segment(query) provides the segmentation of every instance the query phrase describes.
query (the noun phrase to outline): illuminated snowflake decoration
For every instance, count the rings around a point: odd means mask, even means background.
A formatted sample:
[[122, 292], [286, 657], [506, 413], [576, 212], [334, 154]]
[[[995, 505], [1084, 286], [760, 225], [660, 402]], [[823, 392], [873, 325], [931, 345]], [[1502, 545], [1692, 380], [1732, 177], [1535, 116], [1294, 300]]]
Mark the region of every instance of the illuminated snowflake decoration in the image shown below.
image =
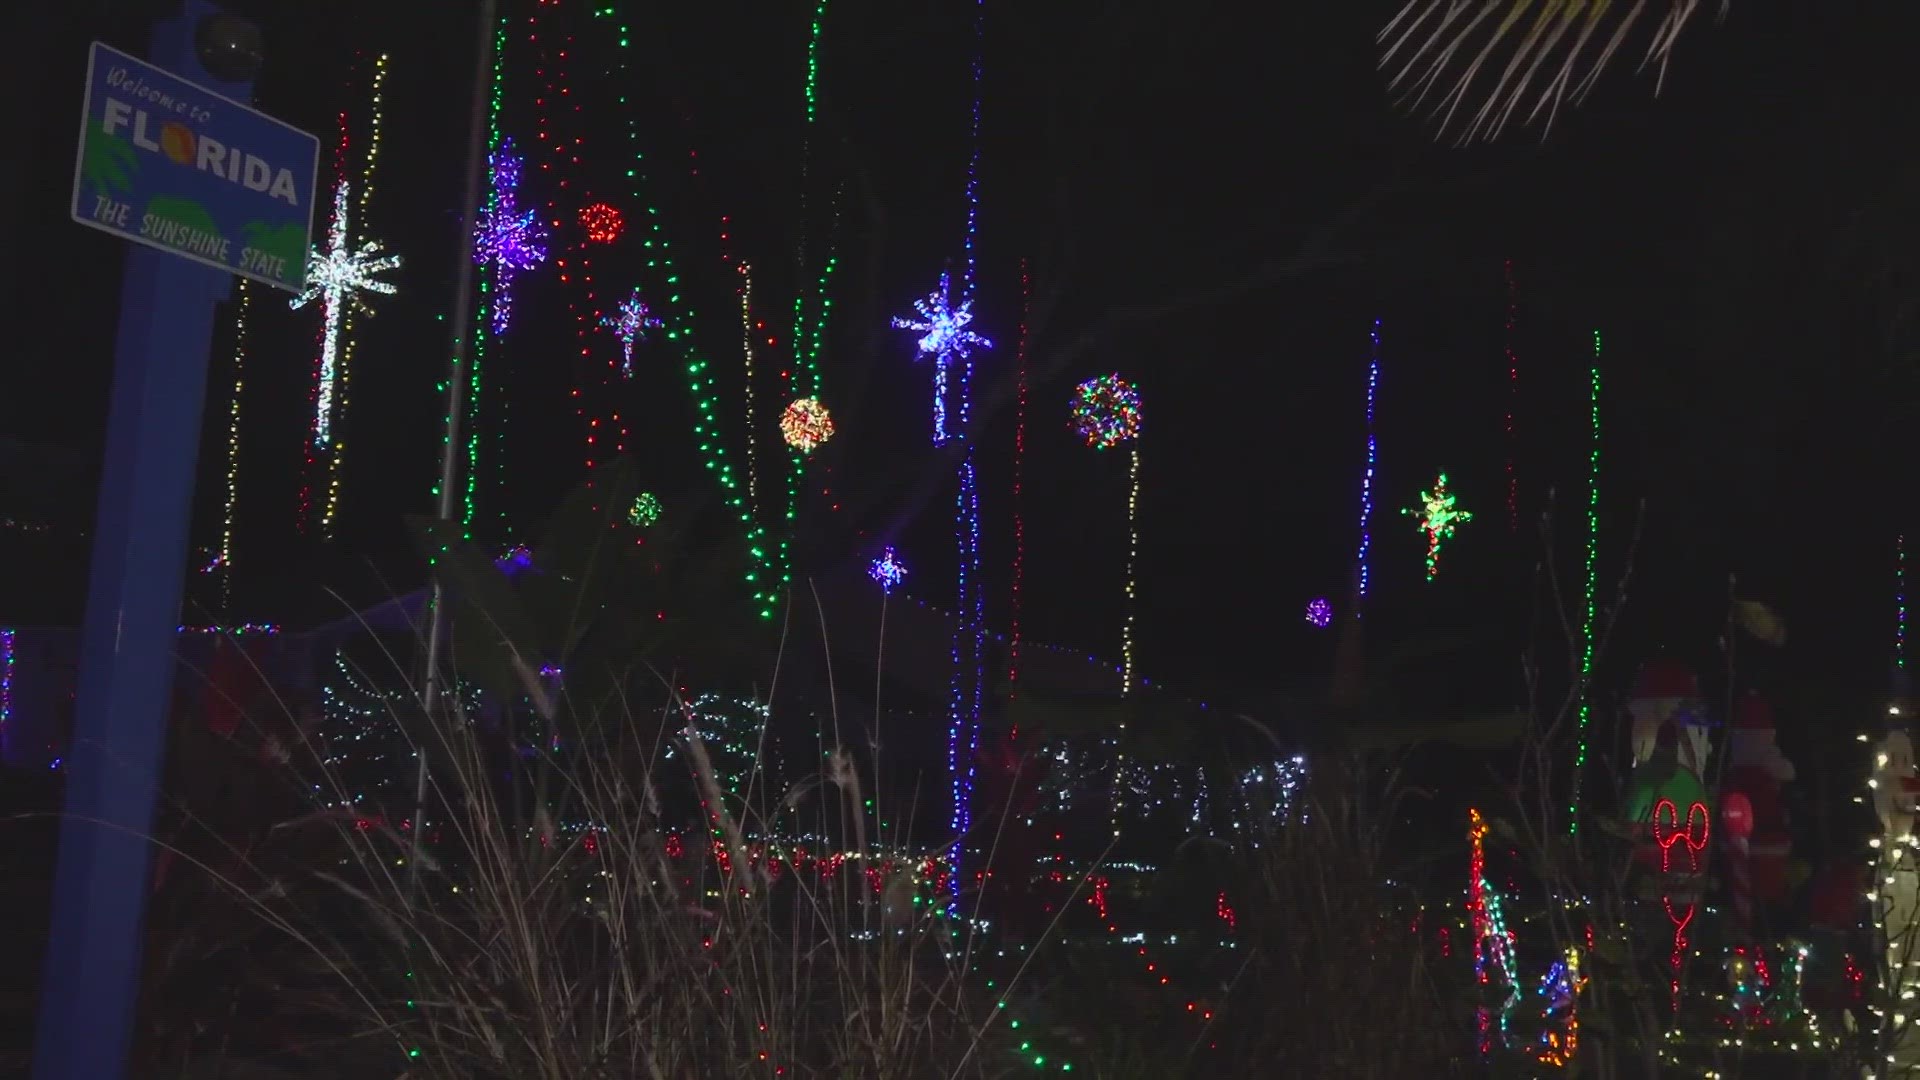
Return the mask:
[[[963, 300], [956, 309], [950, 301], [950, 275], [942, 272], [936, 290], [914, 304], [918, 318], [899, 316], [892, 319], [892, 327], [921, 333], [917, 348], [920, 354], [934, 358], [934, 443], [944, 443], [949, 434], [947, 424], [948, 368], [954, 360], [969, 358], [975, 348], [992, 348], [991, 340], [968, 329], [973, 319], [970, 300]], [[959, 424], [963, 434], [966, 421], [964, 401]]]
[[1425, 562], [1427, 580], [1432, 581], [1437, 574], [1439, 554], [1443, 541], [1454, 537], [1457, 525], [1472, 521], [1473, 513], [1458, 508], [1456, 496], [1447, 490], [1448, 478], [1443, 472], [1438, 477], [1432, 490], [1420, 492], [1421, 507], [1417, 508], [1403, 508], [1402, 514], [1414, 517], [1421, 531], [1426, 535], [1428, 544]]
[[871, 561], [869, 568], [869, 576], [880, 585], [884, 593], [889, 593], [902, 583], [908, 572], [904, 564], [897, 559], [894, 548], [887, 545], [881, 556]]
[[622, 374], [631, 378], [633, 353], [636, 342], [644, 340], [647, 330], [663, 326], [662, 321], [652, 316], [647, 305], [641, 300], [639, 291], [636, 287], [629, 297], [618, 305], [614, 314], [600, 318], [600, 325], [612, 331], [622, 344], [623, 350]]
[[1137, 387], [1116, 375], [1104, 375], [1086, 380], [1077, 386], [1071, 405], [1071, 422], [1074, 429], [1090, 447], [1105, 450], [1138, 437], [1141, 423], [1141, 400]]
[[344, 179], [336, 185], [326, 250], [312, 249], [308, 259], [306, 287], [289, 302], [295, 310], [318, 298], [324, 317], [313, 435], [315, 446], [325, 447], [331, 440], [331, 421], [343, 318], [350, 312], [371, 313], [364, 296], [368, 292], [392, 295], [397, 287], [374, 276], [402, 265], [399, 255], [381, 255], [382, 243], [368, 240], [356, 249], [349, 245], [348, 202], [350, 186]]
[[512, 151], [512, 139], [505, 139], [489, 157], [492, 193], [488, 204], [480, 209], [474, 239], [474, 261], [493, 270], [491, 327], [495, 337], [506, 333], [511, 317], [513, 277], [536, 267], [547, 258], [546, 231], [533, 209], [520, 210], [517, 199], [523, 161]]
[[807, 397], [797, 399], [784, 409], [779, 421], [782, 436], [789, 446], [804, 453], [809, 453], [830, 439], [835, 431], [832, 419], [826, 407], [816, 398]]
[[623, 216], [618, 209], [604, 202], [596, 202], [583, 207], [579, 213], [578, 219], [589, 242], [607, 244], [616, 240], [625, 226]]
[[1333, 619], [1333, 607], [1326, 598], [1317, 598], [1306, 604], [1305, 621], [1317, 628], [1325, 628], [1330, 625]]
[[637, 496], [628, 513], [628, 520], [631, 525], [643, 528], [652, 526], [659, 520], [663, 508], [657, 497], [648, 491]]

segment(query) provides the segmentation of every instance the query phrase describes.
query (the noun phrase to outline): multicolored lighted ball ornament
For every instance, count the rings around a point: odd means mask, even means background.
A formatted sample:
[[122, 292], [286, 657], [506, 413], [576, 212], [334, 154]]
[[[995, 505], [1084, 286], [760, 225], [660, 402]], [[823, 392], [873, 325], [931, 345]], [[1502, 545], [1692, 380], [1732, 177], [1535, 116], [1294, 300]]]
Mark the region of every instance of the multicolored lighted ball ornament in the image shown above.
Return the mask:
[[1071, 407], [1071, 425], [1090, 447], [1105, 450], [1138, 437], [1141, 423], [1141, 399], [1137, 388], [1117, 375], [1108, 374], [1089, 379], [1077, 385]]
[[1456, 507], [1457, 497], [1447, 490], [1448, 478], [1443, 472], [1438, 477], [1432, 490], [1420, 492], [1421, 507], [1417, 508], [1403, 508], [1402, 514], [1414, 517], [1421, 531], [1426, 535], [1428, 543], [1425, 562], [1427, 580], [1432, 581], [1436, 577], [1439, 554], [1442, 542], [1453, 537], [1457, 525], [1473, 520], [1473, 513]]
[[641, 299], [637, 286], [628, 297], [620, 303], [613, 314], [600, 318], [600, 325], [612, 331], [623, 347], [622, 374], [631, 378], [634, 346], [637, 342], [645, 339], [646, 331], [663, 326], [662, 321], [652, 315], [648, 307]]
[[637, 496], [628, 513], [629, 523], [637, 527], [646, 528], [657, 522], [662, 512], [662, 506], [657, 497], [649, 492], [644, 492]]
[[1305, 621], [1317, 628], [1325, 628], [1331, 624], [1333, 617], [1333, 610], [1329, 601], [1325, 598], [1316, 598], [1307, 604], [1305, 614]]
[[816, 398], [805, 397], [794, 400], [782, 413], [779, 424], [782, 435], [788, 445], [803, 453], [809, 453], [830, 439], [835, 431], [832, 419], [826, 407]]
[[625, 224], [620, 210], [604, 202], [596, 202], [581, 208], [578, 219], [589, 242], [598, 243], [611, 243], [617, 239]]
[[882, 587], [883, 593], [889, 593], [903, 582], [908, 572], [904, 564], [897, 559], [894, 547], [888, 546], [883, 549], [882, 555], [871, 562], [869, 569], [869, 576]]

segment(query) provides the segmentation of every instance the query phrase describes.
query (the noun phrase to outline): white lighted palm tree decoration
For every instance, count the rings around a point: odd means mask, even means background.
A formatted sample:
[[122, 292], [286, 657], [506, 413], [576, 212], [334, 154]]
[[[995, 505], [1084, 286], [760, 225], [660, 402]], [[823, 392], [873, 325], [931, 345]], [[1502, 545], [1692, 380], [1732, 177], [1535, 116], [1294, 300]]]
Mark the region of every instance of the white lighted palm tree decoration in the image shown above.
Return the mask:
[[310, 251], [305, 289], [290, 301], [295, 310], [318, 298], [324, 313], [313, 438], [316, 447], [326, 448], [331, 440], [331, 422], [343, 319], [349, 310], [371, 315], [364, 293], [394, 294], [397, 287], [374, 276], [401, 265], [400, 255], [381, 255], [383, 244], [370, 239], [353, 248], [349, 242], [348, 201], [351, 186], [344, 179], [336, 185], [326, 248]]

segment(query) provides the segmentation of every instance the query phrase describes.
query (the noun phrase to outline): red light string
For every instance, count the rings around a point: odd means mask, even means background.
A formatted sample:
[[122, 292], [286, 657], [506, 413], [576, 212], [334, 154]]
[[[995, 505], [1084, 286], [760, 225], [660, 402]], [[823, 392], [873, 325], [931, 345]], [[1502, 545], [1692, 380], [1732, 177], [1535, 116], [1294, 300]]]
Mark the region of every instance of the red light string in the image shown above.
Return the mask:
[[[546, 179], [547, 201], [544, 212], [554, 238], [551, 256], [574, 327], [578, 359], [569, 396], [582, 427], [584, 443], [582, 463], [591, 486], [594, 469], [610, 457], [625, 451], [626, 432], [618, 404], [622, 352], [611, 336], [598, 333], [604, 310], [594, 276], [592, 249], [596, 243], [611, 243], [619, 237], [622, 217], [617, 207], [597, 201], [579, 157], [583, 143], [580, 100], [573, 92], [570, 61], [576, 45], [572, 33], [561, 33], [557, 46], [544, 38], [538, 17], [529, 17], [529, 43], [535, 52], [535, 76], [542, 80], [542, 91], [535, 99], [536, 112], [532, 163]], [[596, 349], [605, 349], [605, 358], [596, 358]]]
[[[308, 413], [315, 419], [309, 426], [304, 442], [302, 478], [299, 493], [299, 529], [304, 533], [314, 521], [314, 499], [316, 478], [325, 467], [316, 448], [318, 440], [318, 407], [326, 374], [322, 365], [327, 329], [323, 322], [316, 330], [312, 377], [308, 400]], [[350, 141], [350, 132], [347, 112], [343, 109], [336, 113], [337, 136], [333, 156], [333, 172], [336, 185], [345, 179]], [[348, 83], [349, 93], [352, 83], [350, 78]]]

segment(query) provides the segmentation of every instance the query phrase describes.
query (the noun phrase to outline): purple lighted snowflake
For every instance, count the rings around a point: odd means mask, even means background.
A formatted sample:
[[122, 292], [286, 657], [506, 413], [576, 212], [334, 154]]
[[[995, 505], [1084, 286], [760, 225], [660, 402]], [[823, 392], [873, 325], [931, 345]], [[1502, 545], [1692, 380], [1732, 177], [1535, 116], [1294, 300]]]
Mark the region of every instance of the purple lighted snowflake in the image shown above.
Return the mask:
[[1307, 603], [1305, 615], [1305, 621], [1317, 628], [1325, 628], [1330, 625], [1333, 619], [1333, 609], [1327, 598], [1317, 598]]
[[487, 205], [480, 208], [475, 231], [473, 259], [478, 264], [491, 267], [494, 274], [492, 290], [492, 332], [496, 337], [505, 333], [511, 317], [512, 281], [515, 274], [533, 269], [547, 258], [546, 231], [537, 219], [535, 209], [521, 210], [516, 202], [523, 160], [514, 153], [511, 138], [503, 140], [489, 158], [492, 193]]

